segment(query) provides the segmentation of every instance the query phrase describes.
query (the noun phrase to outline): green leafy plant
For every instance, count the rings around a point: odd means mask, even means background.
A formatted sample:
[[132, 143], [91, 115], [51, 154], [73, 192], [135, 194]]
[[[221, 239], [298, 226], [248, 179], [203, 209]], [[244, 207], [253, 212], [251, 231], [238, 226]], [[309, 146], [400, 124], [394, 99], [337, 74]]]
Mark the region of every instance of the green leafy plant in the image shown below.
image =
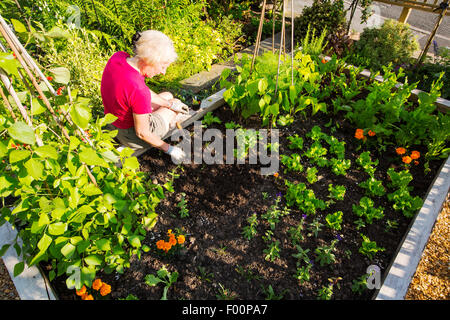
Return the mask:
[[318, 179], [317, 175], [318, 169], [315, 167], [310, 167], [309, 169], [308, 167], [306, 174], [307, 172], [307, 181], [311, 184], [316, 183]]
[[297, 245], [296, 244], [297, 253], [292, 255], [293, 257], [297, 259], [296, 265], [298, 266], [301, 264], [301, 260], [302, 261], [308, 264], [310, 263], [310, 258], [308, 257], [308, 253], [311, 251], [308, 249], [302, 249], [301, 246]]
[[385, 66], [391, 63], [398, 65], [405, 63], [411, 62], [414, 51], [418, 50], [419, 46], [417, 40], [414, 36], [408, 24], [398, 22], [392, 19], [387, 19], [380, 27], [366, 28], [364, 30], [360, 36], [360, 40], [354, 45], [354, 52], [368, 58], [369, 62], [369, 67], [374, 70], [382, 70], [382, 66]]
[[308, 214], [315, 214], [318, 209], [324, 210], [327, 207], [324, 201], [316, 198], [313, 190], [307, 189], [304, 183], [295, 184], [297, 183], [292, 183], [286, 180], [285, 183], [288, 187], [285, 197], [288, 206], [296, 205], [298, 209], [299, 209]]
[[397, 211], [402, 211], [403, 215], [409, 218], [413, 218], [416, 213], [423, 205], [423, 200], [418, 196], [412, 196], [408, 190], [404, 188], [395, 191], [387, 195], [389, 201], [393, 202], [393, 208]]
[[367, 286], [367, 280], [368, 276], [369, 275], [365, 274], [360, 277], [352, 281], [352, 285], [351, 288], [352, 292], [356, 293], [360, 295], [365, 291], [368, 289]]
[[328, 165], [328, 160], [325, 156], [328, 152], [328, 150], [322, 146], [322, 145], [319, 141], [315, 141], [311, 146], [304, 154], [305, 156], [309, 158], [311, 162], [319, 166], [319, 167], [323, 167]]
[[289, 236], [291, 240], [294, 245], [298, 244], [302, 241], [304, 240], [303, 232], [304, 230], [304, 219], [303, 219], [298, 223], [297, 227], [290, 227], [288, 231]]
[[332, 200], [328, 200], [330, 201], [337, 200], [337, 201], [341, 201], [343, 200], [345, 196], [346, 190], [345, 186], [339, 185], [333, 186], [333, 184], [329, 184], [328, 186], [328, 190], [330, 193], [328, 197]]
[[383, 208], [375, 208], [373, 200], [365, 196], [360, 199], [359, 205], [352, 204], [352, 208], [353, 212], [358, 216], [365, 219], [366, 222], [370, 224], [376, 219], [377, 220], [381, 219], [384, 217]]
[[311, 281], [310, 280], [310, 271], [312, 267], [311, 264], [307, 264], [306, 266], [298, 267], [297, 266], [296, 273], [294, 276], [298, 281], [299, 279], [300, 284], [302, 284], [305, 282]]
[[233, 300], [237, 297], [236, 296], [231, 290], [227, 289], [220, 283], [219, 284], [219, 292], [216, 296], [217, 299], [220, 300]]
[[328, 247], [327, 245], [317, 247], [314, 252], [315, 252], [318, 263], [319, 262], [320, 266], [328, 265], [336, 262], [336, 258], [334, 252], [336, 249], [336, 244], [339, 240], [333, 240]]
[[349, 159], [341, 159], [331, 158], [329, 162], [330, 164], [331, 162], [331, 169], [334, 174], [339, 175], [346, 175], [347, 171], [351, 166], [351, 160]]
[[186, 195], [185, 193], [181, 193], [181, 199], [179, 203], [177, 203], [177, 207], [179, 208], [179, 213], [181, 218], [189, 217], [189, 210], [187, 207]]
[[318, 235], [318, 234], [322, 229], [323, 225], [318, 219], [314, 219], [308, 226], [308, 231], [309, 229], [310, 233], [308, 233], [308, 237], [312, 236], [313, 234], [316, 238]]
[[280, 243], [279, 240], [274, 240], [276, 241], [272, 241], [269, 243], [267, 248], [263, 250], [263, 252], [265, 255], [265, 260], [268, 261], [270, 260], [272, 263], [276, 258], [280, 258], [279, 251], [280, 253], [280, 249], [279, 247]]
[[385, 249], [377, 246], [376, 242], [374, 241], [370, 241], [370, 239], [366, 236], [362, 234], [360, 234], [363, 239], [361, 246], [359, 249], [359, 252], [366, 256], [370, 259], [372, 259], [375, 254], [381, 251], [385, 251]]
[[265, 300], [279, 300], [283, 299], [284, 295], [290, 290], [284, 289], [280, 294], [276, 294], [274, 290], [270, 284], [266, 289], [262, 284], [262, 290], [266, 297], [265, 296]]
[[257, 232], [256, 228], [259, 223], [256, 212], [249, 217], [247, 218], [247, 222], [250, 224], [245, 226], [244, 225], [242, 233], [244, 237], [248, 240], [251, 240], [257, 233]]
[[221, 124], [222, 122], [218, 117], [214, 116], [213, 116], [212, 112], [209, 112], [205, 114], [202, 120], [202, 122], [209, 126], [214, 123], [216, 123]]
[[365, 189], [365, 191], [366, 195], [371, 196], [376, 196], [380, 197], [385, 195], [386, 191], [380, 180], [376, 180], [374, 177], [370, 177], [370, 178], [366, 180], [359, 184], [359, 186]]
[[328, 225], [331, 229], [337, 230], [341, 230], [342, 226], [341, 226], [343, 219], [342, 220], [343, 214], [343, 212], [342, 211], [338, 211], [332, 214], [328, 214], [325, 219]]
[[167, 300], [167, 296], [168, 290], [177, 280], [179, 275], [177, 271], [171, 272], [170, 273], [164, 265], [162, 268], [158, 270], [156, 276], [152, 274], [150, 274], [146, 275], [145, 279], [145, 283], [150, 286], [155, 286], [159, 284], [159, 283], [163, 283], [165, 285], [164, 287], [163, 294], [161, 298], [161, 300]]
[[298, 153], [294, 153], [289, 156], [285, 155], [281, 155], [281, 156], [280, 160], [283, 165], [286, 166], [286, 170], [289, 171], [302, 172], [304, 168], [302, 164], [301, 163], [301, 157]]
[[294, 134], [294, 135], [287, 137], [288, 141], [290, 142], [288, 146], [289, 149], [297, 149], [302, 150], [303, 148], [303, 142], [304, 142], [302, 137], [298, 136], [298, 134]]
[[370, 151], [365, 151], [360, 154], [356, 160], [357, 165], [359, 166], [367, 173], [372, 177], [373, 177], [377, 166], [379, 162], [378, 158], [374, 161], [372, 161], [372, 159], [370, 155]]
[[315, 0], [311, 6], [304, 8], [300, 17], [294, 19], [294, 27], [295, 25], [294, 36], [295, 42], [300, 42], [306, 35], [309, 27], [312, 30], [327, 30], [327, 34], [339, 26], [345, 26], [345, 14], [343, 1], [339, 0], [338, 1], [324, 0]]

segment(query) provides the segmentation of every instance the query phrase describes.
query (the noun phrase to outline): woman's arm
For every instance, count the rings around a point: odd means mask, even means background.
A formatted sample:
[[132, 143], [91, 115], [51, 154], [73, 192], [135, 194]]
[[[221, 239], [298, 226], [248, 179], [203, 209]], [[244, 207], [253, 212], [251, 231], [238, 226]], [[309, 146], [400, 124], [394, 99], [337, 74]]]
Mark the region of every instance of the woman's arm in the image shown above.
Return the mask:
[[170, 108], [172, 101], [173, 100], [168, 100], [162, 97], [150, 89], [151, 95], [151, 101], [152, 105], [154, 105], [158, 107], [156, 108], [153, 106], [153, 111], [157, 110], [159, 107], [163, 107]]
[[169, 145], [154, 134], [150, 132], [149, 115], [147, 114], [134, 114], [133, 112], [134, 124], [136, 134], [140, 139], [161, 150], [167, 152], [169, 148]]

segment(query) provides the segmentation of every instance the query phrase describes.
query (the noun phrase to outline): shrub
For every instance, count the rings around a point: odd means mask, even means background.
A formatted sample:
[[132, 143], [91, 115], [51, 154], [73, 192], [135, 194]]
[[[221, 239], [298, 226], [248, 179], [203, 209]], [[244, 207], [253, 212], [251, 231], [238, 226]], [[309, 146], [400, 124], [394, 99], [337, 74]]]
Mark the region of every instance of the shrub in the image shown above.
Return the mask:
[[294, 19], [294, 40], [297, 44], [305, 37], [309, 26], [316, 31], [321, 33], [325, 28], [328, 34], [333, 30], [341, 26], [344, 26], [346, 22], [344, 9], [343, 0], [338, 0], [334, 1], [328, 0], [315, 0], [311, 7], [306, 7], [304, 8], [300, 17]]
[[381, 27], [373, 28], [365, 28], [361, 34], [360, 39], [354, 46], [354, 50], [353, 54], [361, 56], [367, 59], [368, 67], [373, 70], [381, 71], [382, 67], [392, 63], [398, 65], [409, 62], [414, 52], [419, 49], [419, 44], [411, 32], [408, 24], [401, 23], [391, 19], [387, 19]]

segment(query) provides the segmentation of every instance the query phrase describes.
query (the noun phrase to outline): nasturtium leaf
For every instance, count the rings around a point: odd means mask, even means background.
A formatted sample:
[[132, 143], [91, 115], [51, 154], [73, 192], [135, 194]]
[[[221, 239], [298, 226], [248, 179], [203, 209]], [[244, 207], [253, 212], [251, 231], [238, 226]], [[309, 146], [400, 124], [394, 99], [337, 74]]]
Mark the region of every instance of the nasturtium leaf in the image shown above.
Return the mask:
[[56, 82], [62, 84], [68, 84], [70, 81], [70, 72], [67, 68], [63, 67], [55, 67], [47, 70], [53, 75], [55, 83]]
[[40, 161], [36, 159], [32, 158], [30, 159], [24, 163], [24, 167], [26, 168], [29, 175], [35, 179], [38, 180], [43, 176], [44, 166], [41, 161]]
[[35, 145], [34, 144], [36, 140], [35, 135], [33, 128], [32, 128], [25, 123], [21, 121], [19, 121], [11, 125], [7, 130], [11, 137], [16, 140], [23, 143], [31, 145]]
[[259, 80], [258, 85], [258, 89], [260, 94], [266, 93], [265, 92], [268, 86], [268, 82], [266, 78], [263, 78]]
[[31, 154], [31, 152], [27, 150], [13, 150], [9, 155], [9, 161], [10, 163], [14, 163], [25, 159], [29, 157]]
[[99, 124], [101, 128], [102, 127], [108, 124], [110, 124], [117, 120], [119, 118], [111, 113], [109, 113], [104, 116], [104, 117], [99, 120]]
[[56, 160], [58, 160], [58, 154], [57, 149], [52, 146], [48, 145], [44, 145], [35, 149], [36, 154], [42, 158], [50, 158]]
[[44, 226], [48, 224], [49, 224], [50, 221], [48, 215], [44, 213], [42, 213], [41, 212], [40, 217], [38, 221], [38, 225], [36, 226], [40, 227]]

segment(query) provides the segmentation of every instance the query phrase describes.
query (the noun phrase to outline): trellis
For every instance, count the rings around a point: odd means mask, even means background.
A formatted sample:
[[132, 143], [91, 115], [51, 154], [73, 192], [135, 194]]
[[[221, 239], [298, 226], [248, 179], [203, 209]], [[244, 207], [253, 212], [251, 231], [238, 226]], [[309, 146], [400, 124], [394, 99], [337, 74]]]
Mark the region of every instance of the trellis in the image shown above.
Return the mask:
[[[0, 16], [0, 32], [9, 47], [27, 75], [23, 74], [22, 70], [18, 70], [20, 78], [32, 96], [39, 96], [53, 119], [56, 123], [61, 132], [61, 135], [50, 129], [60, 140], [70, 143], [70, 137], [65, 126], [65, 122], [75, 129], [75, 133], [87, 142], [94, 148], [94, 146], [87, 133], [74, 123], [69, 113], [65, 112], [62, 108], [55, 110], [39, 85], [38, 79], [42, 81], [49, 89], [52, 94], [56, 96], [56, 92], [39, 68], [17, 38], [1, 15]], [[33, 121], [18, 96], [8, 76], [4, 71], [0, 69], [0, 75], [1, 81], [5, 89], [10, 94], [20, 113], [20, 114], [27, 125], [33, 128]], [[3, 91], [0, 87], [0, 91], [5, 107], [15, 122], [19, 122], [19, 117], [14, 113], [16, 112]], [[87, 164], [83, 164], [92, 183], [97, 186], [96, 180]], [[36, 143], [40, 146], [45, 144], [35, 131]], [[0, 48], [3, 52], [7, 52], [7, 47], [0, 43]], [[70, 92], [70, 87], [68, 85], [69, 95], [71, 105], [73, 103]], [[62, 118], [57, 116], [56, 111], [62, 114]]]

